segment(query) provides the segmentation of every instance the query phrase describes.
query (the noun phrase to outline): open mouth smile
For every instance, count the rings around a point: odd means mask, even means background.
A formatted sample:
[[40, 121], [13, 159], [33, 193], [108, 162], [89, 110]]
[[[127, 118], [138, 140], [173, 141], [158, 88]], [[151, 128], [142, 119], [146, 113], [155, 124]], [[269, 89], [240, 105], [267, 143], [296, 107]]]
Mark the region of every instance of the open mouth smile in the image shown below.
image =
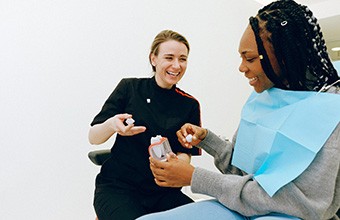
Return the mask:
[[178, 73], [170, 72], [166, 71], [168, 72], [166, 73], [172, 76], [177, 76], [181, 73], [179, 71]]
[[250, 85], [253, 85], [258, 79], [258, 77], [254, 77], [252, 78], [248, 78]]

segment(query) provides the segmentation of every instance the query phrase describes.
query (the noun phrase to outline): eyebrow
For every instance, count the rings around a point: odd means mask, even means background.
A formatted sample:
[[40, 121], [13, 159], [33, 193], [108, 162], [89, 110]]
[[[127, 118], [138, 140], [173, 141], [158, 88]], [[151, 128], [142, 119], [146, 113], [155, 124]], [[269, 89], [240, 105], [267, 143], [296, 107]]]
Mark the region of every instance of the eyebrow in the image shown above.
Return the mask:
[[254, 54], [257, 54], [256, 51], [250, 50], [245, 50], [240, 53], [241, 55], [252, 54], [250, 55]]
[[243, 55], [248, 53], [252, 53], [254, 51], [247, 49], [245, 50], [244, 50], [240, 53]]
[[[172, 54], [163, 54], [163, 56], [172, 56], [172, 57], [176, 55]], [[180, 57], [183, 57], [187, 58], [189, 56], [185, 55], [180, 55]]]

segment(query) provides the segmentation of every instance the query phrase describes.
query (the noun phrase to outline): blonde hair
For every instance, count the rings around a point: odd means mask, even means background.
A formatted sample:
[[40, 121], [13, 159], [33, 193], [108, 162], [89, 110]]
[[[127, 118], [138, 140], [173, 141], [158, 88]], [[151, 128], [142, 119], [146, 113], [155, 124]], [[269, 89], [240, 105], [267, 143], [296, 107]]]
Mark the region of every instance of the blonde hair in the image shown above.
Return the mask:
[[174, 31], [170, 30], [164, 30], [157, 34], [151, 46], [151, 48], [149, 56], [149, 61], [152, 67], [152, 69], [155, 73], [156, 70], [151, 61], [151, 56], [153, 53], [156, 57], [158, 55], [159, 51], [159, 45], [163, 43], [170, 40], [174, 40], [183, 43], [187, 48], [189, 54], [190, 48], [189, 44], [185, 37], [178, 33]]

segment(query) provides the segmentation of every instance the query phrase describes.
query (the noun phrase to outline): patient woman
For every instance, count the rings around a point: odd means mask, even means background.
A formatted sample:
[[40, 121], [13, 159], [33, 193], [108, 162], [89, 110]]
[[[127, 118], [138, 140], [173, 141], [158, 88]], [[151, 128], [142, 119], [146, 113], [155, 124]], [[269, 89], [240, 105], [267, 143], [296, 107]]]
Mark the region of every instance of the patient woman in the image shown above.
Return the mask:
[[[214, 157], [216, 166], [222, 173], [211, 171], [185, 163], [168, 155], [168, 162], [161, 162], [150, 158], [150, 166], [158, 185], [164, 187], [176, 187], [190, 185], [193, 192], [209, 195], [217, 199], [188, 204], [169, 211], [143, 216], [137, 220], [182, 220], [193, 219], [197, 220], [214, 219], [240, 220], [251, 219], [297, 219], [316, 220], [337, 219], [336, 213], [340, 205], [340, 180], [339, 176], [340, 160], [340, 84], [339, 77], [327, 54], [325, 42], [316, 19], [308, 7], [298, 4], [292, 0], [282, 0], [271, 3], [260, 10], [256, 16], [252, 17], [240, 41], [239, 50], [242, 59], [239, 69], [249, 81], [254, 90], [242, 110], [240, 123], [236, 133], [231, 142], [223, 140], [211, 131], [189, 123], [184, 125], [177, 133], [179, 140], [185, 148], [197, 147], [203, 149]], [[189, 134], [193, 135], [192, 143], [187, 142], [185, 137]]]
[[[101, 110], [94, 118], [89, 133], [89, 141], [93, 144], [100, 144], [106, 142], [113, 134], [117, 134], [109, 159], [102, 165], [101, 170], [96, 179], [96, 185], [94, 203], [95, 210], [100, 220], [110, 220], [114, 219], [125, 220], [134, 219], [145, 214], [169, 209], [192, 202], [190, 198], [181, 192], [181, 187], [160, 187], [154, 182], [154, 178], [149, 167], [149, 154], [148, 149], [151, 138], [159, 135], [167, 137], [173, 152], [177, 154], [177, 159], [189, 165], [191, 156], [200, 154], [200, 149], [184, 149], [177, 139], [176, 132], [186, 121], [199, 126], [201, 122], [199, 102], [191, 96], [176, 86], [185, 73], [188, 61], [189, 47], [188, 41], [179, 33], [169, 30], [164, 30], [157, 35], [152, 43], [149, 58], [154, 74], [152, 78], [126, 78], [121, 81], [106, 101]], [[130, 123], [132, 117], [135, 122]]]

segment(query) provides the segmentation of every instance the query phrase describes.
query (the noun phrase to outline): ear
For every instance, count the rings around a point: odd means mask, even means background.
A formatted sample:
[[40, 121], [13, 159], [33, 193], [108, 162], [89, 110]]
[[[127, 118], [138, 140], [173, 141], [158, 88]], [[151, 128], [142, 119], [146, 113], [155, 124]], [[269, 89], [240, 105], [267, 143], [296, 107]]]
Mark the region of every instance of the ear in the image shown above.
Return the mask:
[[155, 67], [157, 63], [157, 56], [156, 56], [153, 54], [150, 55], [151, 65]]

